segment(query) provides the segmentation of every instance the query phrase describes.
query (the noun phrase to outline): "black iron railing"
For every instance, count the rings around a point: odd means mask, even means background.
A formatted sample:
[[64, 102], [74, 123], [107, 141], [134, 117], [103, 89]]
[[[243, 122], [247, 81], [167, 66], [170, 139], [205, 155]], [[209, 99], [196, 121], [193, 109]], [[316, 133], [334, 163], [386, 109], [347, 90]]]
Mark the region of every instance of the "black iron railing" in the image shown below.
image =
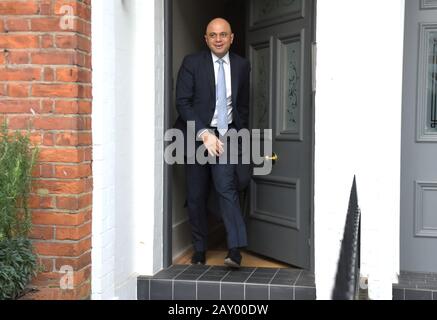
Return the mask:
[[341, 248], [336, 277], [335, 285], [332, 297], [333, 300], [357, 300], [359, 294], [360, 272], [360, 246], [361, 224], [361, 213], [358, 205], [358, 201], [356, 181], [355, 176], [350, 196], [345, 228]]

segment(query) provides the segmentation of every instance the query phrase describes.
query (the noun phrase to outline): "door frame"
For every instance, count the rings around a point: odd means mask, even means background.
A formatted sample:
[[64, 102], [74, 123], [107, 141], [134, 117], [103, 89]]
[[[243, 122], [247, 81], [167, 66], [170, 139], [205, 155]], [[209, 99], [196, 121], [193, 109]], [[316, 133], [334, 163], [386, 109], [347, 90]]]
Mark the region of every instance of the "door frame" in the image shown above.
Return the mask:
[[[173, 124], [171, 123], [170, 112], [173, 105], [173, 95], [172, 91], [173, 85], [173, 34], [172, 30], [173, 24], [173, 0], [164, 0], [164, 68], [164, 108], [164, 130], [171, 129]], [[173, 227], [172, 222], [173, 218], [172, 209], [172, 182], [173, 170], [171, 166], [164, 162], [163, 183], [164, 192], [163, 193], [163, 239], [164, 243], [163, 248], [163, 267], [168, 268], [173, 264], [172, 257], [172, 232]], [[314, 87], [311, 93], [312, 142], [311, 167], [310, 180], [311, 178], [310, 225], [310, 271], [314, 272], [315, 268], [314, 213], [315, 168], [315, 92]], [[311, 37], [314, 44], [316, 41], [316, 22], [317, 0], [313, 0], [312, 25], [313, 23]], [[312, 83], [314, 83], [315, 71], [315, 57], [316, 51], [312, 51], [312, 69], [310, 75]], [[169, 142], [164, 142], [164, 150], [169, 144]]]
[[[164, 109], [164, 132], [172, 127], [170, 113], [173, 103], [173, 96], [172, 92], [173, 82], [173, 34], [172, 30], [173, 22], [173, 0], [164, 0]], [[172, 166], [168, 164], [164, 160], [163, 185], [163, 237], [163, 267], [166, 268], [170, 267], [173, 263], [172, 254], [172, 231], [173, 227], [172, 200], [172, 184], [173, 170]], [[171, 143], [164, 140], [164, 150]]]
[[311, 185], [310, 198], [311, 196], [310, 207], [310, 254], [310, 271], [315, 272], [315, 209], [314, 211], [315, 205], [315, 123], [316, 107], [315, 103], [316, 85], [315, 79], [316, 79], [317, 38], [316, 28], [317, 26], [317, 4], [318, 0], [313, 0], [312, 21], [312, 31], [310, 35], [312, 40], [311, 59], [311, 67], [310, 74], [312, 86], [311, 95], [311, 126], [312, 138], [311, 145], [312, 143], [311, 166], [311, 170], [310, 175]]

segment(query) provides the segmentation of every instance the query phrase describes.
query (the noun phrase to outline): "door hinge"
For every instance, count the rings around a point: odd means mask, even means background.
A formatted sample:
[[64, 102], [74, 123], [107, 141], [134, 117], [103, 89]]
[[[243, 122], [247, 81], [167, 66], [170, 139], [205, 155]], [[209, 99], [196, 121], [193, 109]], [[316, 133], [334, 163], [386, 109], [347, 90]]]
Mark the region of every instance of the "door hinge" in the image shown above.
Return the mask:
[[307, 243], [310, 248], [311, 246], [311, 239], [307, 239]]

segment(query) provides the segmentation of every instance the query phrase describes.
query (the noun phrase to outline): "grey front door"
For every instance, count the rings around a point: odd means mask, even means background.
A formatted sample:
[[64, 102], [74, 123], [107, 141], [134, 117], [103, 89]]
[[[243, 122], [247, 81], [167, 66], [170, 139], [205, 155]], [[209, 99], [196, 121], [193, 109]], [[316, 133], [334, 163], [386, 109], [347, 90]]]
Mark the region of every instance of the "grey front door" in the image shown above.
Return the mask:
[[400, 249], [401, 270], [417, 272], [437, 272], [437, 124], [437, 0], [406, 0], [406, 7], [403, 103], [401, 202], [401, 245]]
[[306, 269], [311, 269], [311, 221], [313, 178], [313, 109], [312, 105], [311, 52], [314, 31], [313, 24], [314, 0], [249, 0], [249, 19], [247, 36], [248, 51], [252, 66], [252, 115], [251, 126], [255, 129], [272, 129], [273, 151], [278, 157], [270, 176], [255, 176], [251, 185], [251, 206], [247, 222], [248, 232], [249, 250]]

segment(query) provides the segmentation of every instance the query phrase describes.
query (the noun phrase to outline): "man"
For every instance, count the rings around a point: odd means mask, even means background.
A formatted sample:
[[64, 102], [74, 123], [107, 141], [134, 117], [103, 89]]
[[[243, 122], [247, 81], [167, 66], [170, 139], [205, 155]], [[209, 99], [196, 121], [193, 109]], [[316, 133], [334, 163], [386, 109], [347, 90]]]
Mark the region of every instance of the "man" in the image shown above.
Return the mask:
[[[196, 149], [203, 143], [210, 156], [218, 158], [224, 154], [224, 144], [220, 139], [230, 129], [238, 130], [248, 128], [250, 65], [247, 60], [229, 51], [234, 39], [230, 24], [222, 18], [216, 18], [209, 23], [206, 30], [205, 40], [209, 50], [185, 57], [178, 75], [176, 90], [176, 105], [179, 115], [175, 127], [183, 130], [187, 139], [187, 122], [194, 122], [195, 132], [199, 140], [196, 145]], [[247, 240], [246, 229], [239, 203], [236, 177], [236, 164], [222, 163], [201, 165], [196, 160], [194, 164], [186, 164], [187, 194], [188, 213], [192, 231], [192, 239], [195, 252], [192, 258], [192, 264], [205, 264], [205, 259], [207, 247], [207, 200], [210, 184], [213, 183], [218, 195], [219, 208], [221, 212], [227, 235], [228, 254], [224, 262], [227, 266], [238, 268], [241, 262], [240, 248], [247, 246]]]

